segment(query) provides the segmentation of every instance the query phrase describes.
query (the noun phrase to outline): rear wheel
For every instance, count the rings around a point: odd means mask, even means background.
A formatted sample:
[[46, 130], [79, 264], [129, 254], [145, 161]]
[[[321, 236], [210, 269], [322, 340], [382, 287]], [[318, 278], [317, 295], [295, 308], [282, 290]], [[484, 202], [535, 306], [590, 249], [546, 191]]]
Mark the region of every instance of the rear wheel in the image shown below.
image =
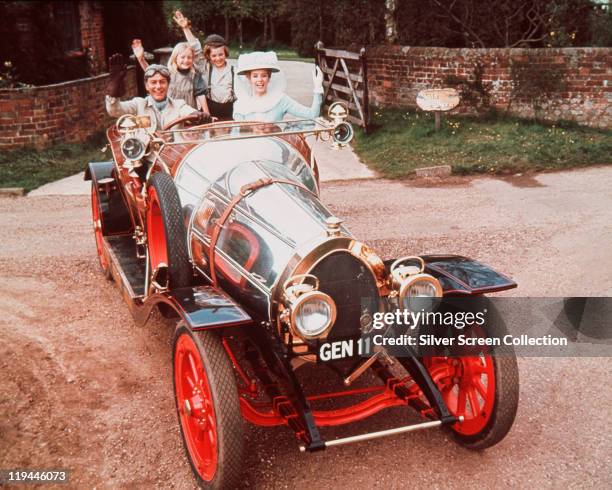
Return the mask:
[[192, 269], [188, 257], [185, 227], [183, 221], [180, 200], [172, 178], [168, 174], [159, 172], [153, 175], [150, 180], [147, 193], [148, 197], [147, 218], [147, 236], [151, 274], [165, 263], [168, 274], [167, 282], [169, 288], [176, 288], [189, 286], [192, 282]]
[[[518, 407], [519, 387], [519, 379], [516, 357], [512, 348], [505, 347], [494, 354], [485, 352], [479, 354], [456, 357], [424, 357], [423, 361], [437, 385], [450, 412], [454, 415], [464, 417], [464, 422], [454, 424], [451, 428], [454, 438], [462, 445], [471, 449], [485, 449], [498, 443], [506, 436], [513, 424]], [[494, 336], [501, 339], [507, 334], [507, 329], [495, 309], [483, 299], [479, 307], [481, 311], [488, 311], [486, 327], [470, 326], [471, 335], [479, 337]]]
[[94, 181], [92, 179], [91, 191], [91, 195], [92, 217], [95, 241], [99, 264], [105, 277], [110, 280], [112, 277], [109, 262], [104, 250], [103, 240], [102, 219], [102, 212], [100, 206], [100, 202], [97, 187]]
[[194, 333], [182, 323], [177, 328], [174, 339], [174, 385], [179, 422], [185, 448], [193, 471], [201, 487], [206, 488], [238, 488], [240, 475], [243, 446], [243, 426], [236, 383], [232, 365], [216, 333], [207, 331]]

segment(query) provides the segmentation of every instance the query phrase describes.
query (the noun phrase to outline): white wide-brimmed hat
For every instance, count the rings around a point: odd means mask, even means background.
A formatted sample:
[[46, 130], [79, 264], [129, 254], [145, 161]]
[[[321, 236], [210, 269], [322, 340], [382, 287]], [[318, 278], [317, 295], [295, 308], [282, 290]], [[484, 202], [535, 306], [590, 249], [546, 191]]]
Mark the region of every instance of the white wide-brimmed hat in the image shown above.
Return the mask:
[[239, 55], [238, 62], [237, 75], [244, 75], [253, 70], [264, 69], [269, 70], [272, 72], [279, 72], [280, 70], [276, 53], [272, 51], [266, 52], [255, 52]]

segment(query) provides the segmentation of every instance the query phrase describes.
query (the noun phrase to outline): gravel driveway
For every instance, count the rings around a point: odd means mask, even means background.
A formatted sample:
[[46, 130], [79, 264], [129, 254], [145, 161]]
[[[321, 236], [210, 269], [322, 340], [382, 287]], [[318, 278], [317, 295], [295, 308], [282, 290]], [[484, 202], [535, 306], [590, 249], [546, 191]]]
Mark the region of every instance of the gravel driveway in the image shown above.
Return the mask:
[[[23, 467], [72, 469], [71, 482], [76, 487], [192, 488], [195, 484], [182, 447], [174, 408], [170, 343], [174, 325], [160, 317], [142, 328], [136, 328], [116, 287], [98, 272], [87, 197], [79, 196], [0, 198], [0, 469]], [[508, 293], [521, 296], [612, 295], [612, 167], [502, 180], [484, 178], [452, 180], [441, 187], [425, 182], [408, 183], [371, 180], [326, 184], [321, 199], [339, 216], [344, 217], [350, 229], [386, 257], [401, 253], [446, 252], [472, 256], [515, 278], [521, 287]], [[521, 381], [520, 404], [515, 426], [503, 442], [486, 452], [474, 453], [456, 446], [444, 432], [433, 430], [334, 448], [318, 454], [300, 454], [291, 432], [283, 428], [267, 429], [248, 427], [243, 486], [259, 488], [291, 488], [309, 486], [322, 488], [483, 487], [612, 487], [610, 420], [610, 358], [519, 358]], [[358, 433], [411, 420], [402, 410], [392, 410], [351, 426], [325, 432], [330, 437]]]

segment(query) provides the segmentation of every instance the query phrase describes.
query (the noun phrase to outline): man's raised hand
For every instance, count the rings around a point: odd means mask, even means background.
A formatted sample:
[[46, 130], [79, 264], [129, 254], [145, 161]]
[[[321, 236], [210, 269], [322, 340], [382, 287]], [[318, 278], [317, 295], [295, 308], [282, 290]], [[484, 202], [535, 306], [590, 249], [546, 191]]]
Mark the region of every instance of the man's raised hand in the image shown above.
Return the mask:
[[113, 97], [122, 97], [125, 93], [125, 86], [124, 81], [127, 71], [127, 67], [124, 61], [123, 55], [116, 53], [111, 56], [108, 60], [110, 76], [107, 86], [107, 94]]

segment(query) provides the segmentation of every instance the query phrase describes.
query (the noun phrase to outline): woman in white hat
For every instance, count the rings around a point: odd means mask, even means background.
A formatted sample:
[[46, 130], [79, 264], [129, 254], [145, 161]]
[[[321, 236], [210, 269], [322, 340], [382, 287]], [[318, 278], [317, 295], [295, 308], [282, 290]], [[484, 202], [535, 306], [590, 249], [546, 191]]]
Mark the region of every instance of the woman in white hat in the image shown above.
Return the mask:
[[303, 106], [285, 94], [285, 79], [278, 64], [276, 53], [271, 52], [256, 52], [240, 55], [238, 59], [238, 67], [237, 100], [234, 105], [234, 120], [260, 121], [269, 122], [282, 120], [286, 114], [299, 118], [314, 118], [319, 116], [323, 90], [323, 76], [321, 71], [317, 66], [313, 75], [314, 90], [313, 101], [310, 107]]

